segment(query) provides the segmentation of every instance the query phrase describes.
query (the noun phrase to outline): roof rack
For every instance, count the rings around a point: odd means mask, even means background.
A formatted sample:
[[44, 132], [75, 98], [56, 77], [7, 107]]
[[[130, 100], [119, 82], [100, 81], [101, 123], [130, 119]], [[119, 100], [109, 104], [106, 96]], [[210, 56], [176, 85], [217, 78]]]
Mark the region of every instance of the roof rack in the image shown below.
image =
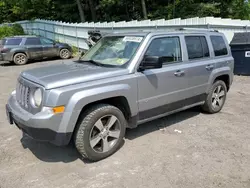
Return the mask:
[[191, 31], [201, 31], [214, 32], [220, 32], [217, 30], [212, 29], [198, 28], [181, 28], [177, 30], [184, 31], [184, 30]]
[[30, 37], [36, 37], [36, 35], [17, 35], [12, 37], [16, 38], [20, 38], [19, 37], [21, 38]]

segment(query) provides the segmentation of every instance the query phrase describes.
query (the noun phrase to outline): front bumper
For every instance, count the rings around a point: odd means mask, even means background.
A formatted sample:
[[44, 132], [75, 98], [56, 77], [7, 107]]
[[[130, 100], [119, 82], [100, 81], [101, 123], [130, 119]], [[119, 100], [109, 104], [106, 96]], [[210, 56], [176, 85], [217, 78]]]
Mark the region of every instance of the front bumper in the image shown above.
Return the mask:
[[70, 141], [72, 134], [72, 132], [60, 132], [58, 131], [63, 114], [56, 114], [56, 115], [49, 113], [45, 111], [42, 111], [36, 114], [32, 114], [26, 111], [20, 107], [15, 98], [15, 95], [11, 95], [6, 106], [6, 112], [8, 116], [9, 122], [11, 124], [15, 123], [17, 127], [23, 131], [25, 133], [32, 138], [36, 140], [49, 142], [55, 145], [60, 146], [67, 145]]

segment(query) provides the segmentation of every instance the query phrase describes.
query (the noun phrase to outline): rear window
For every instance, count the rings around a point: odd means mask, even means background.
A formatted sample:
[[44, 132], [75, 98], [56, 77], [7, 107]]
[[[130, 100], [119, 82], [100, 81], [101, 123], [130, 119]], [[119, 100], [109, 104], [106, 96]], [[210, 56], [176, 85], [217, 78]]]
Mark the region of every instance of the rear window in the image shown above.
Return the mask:
[[215, 55], [216, 56], [220, 56], [227, 55], [228, 53], [227, 47], [225, 42], [222, 36], [211, 36], [211, 38], [210, 36], [213, 47]]
[[22, 38], [14, 38], [12, 39], [6, 39], [5, 45], [20, 45], [20, 44], [22, 40]]
[[26, 45], [41, 45], [41, 42], [39, 38], [27, 38], [25, 44]]

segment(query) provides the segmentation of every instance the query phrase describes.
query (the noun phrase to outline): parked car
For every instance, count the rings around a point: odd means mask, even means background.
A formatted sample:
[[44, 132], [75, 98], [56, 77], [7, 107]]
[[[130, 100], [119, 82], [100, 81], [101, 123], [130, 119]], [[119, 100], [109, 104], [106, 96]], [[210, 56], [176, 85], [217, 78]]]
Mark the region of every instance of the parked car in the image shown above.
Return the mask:
[[57, 56], [63, 59], [67, 59], [71, 57], [72, 53], [72, 49], [68, 44], [56, 42], [52, 40], [43, 37], [31, 36], [17, 36], [13, 37], [8, 37], [1, 40], [0, 47], [0, 60], [13, 62], [18, 65], [22, 65], [27, 63], [28, 60], [41, 59], [46, 58], [57, 57]]
[[19, 77], [17, 87], [12, 93], [6, 106], [6, 111], [10, 124], [14, 124], [34, 139], [51, 142], [56, 145], [67, 145], [73, 139], [77, 149], [82, 156], [94, 161], [100, 160], [109, 156], [119, 149], [122, 143], [126, 128], [134, 128], [138, 125], [164, 116], [196, 106], [201, 106], [204, 111], [212, 114], [221, 111], [226, 99], [227, 94], [233, 81], [233, 69], [234, 63], [228, 43], [223, 34], [211, 31], [189, 31], [134, 33], [114, 34], [105, 36], [78, 61], [70, 61], [66, 63], [24, 71]]

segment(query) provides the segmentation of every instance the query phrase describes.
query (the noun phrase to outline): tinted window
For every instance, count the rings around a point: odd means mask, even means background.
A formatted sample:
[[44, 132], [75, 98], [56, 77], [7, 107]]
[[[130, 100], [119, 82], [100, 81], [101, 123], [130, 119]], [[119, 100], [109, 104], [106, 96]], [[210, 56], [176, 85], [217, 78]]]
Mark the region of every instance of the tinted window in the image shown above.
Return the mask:
[[54, 41], [51, 40], [46, 38], [41, 38], [41, 42], [44, 44], [54, 44]]
[[16, 39], [12, 38], [14, 39], [7, 39], [5, 43], [5, 45], [20, 45], [20, 44], [22, 40], [21, 38], [14, 38]]
[[41, 45], [41, 42], [39, 38], [27, 38], [25, 44], [26, 45]]
[[209, 57], [209, 51], [207, 42], [205, 37], [203, 36], [186, 36], [185, 38], [188, 54], [189, 59], [195, 59], [200, 58]]
[[179, 37], [168, 37], [164, 38], [158, 38], [153, 40], [149, 46], [147, 50], [145, 55], [148, 56], [154, 56], [163, 57], [166, 63], [176, 62], [181, 61], [181, 51]]
[[227, 55], [228, 53], [227, 47], [225, 42], [222, 36], [212, 36], [210, 37], [211, 39], [214, 50], [215, 56], [220, 56]]
[[209, 57], [210, 56], [209, 51], [209, 50], [206, 38], [204, 37], [200, 37], [202, 45], [203, 51], [203, 56], [205, 57]]

